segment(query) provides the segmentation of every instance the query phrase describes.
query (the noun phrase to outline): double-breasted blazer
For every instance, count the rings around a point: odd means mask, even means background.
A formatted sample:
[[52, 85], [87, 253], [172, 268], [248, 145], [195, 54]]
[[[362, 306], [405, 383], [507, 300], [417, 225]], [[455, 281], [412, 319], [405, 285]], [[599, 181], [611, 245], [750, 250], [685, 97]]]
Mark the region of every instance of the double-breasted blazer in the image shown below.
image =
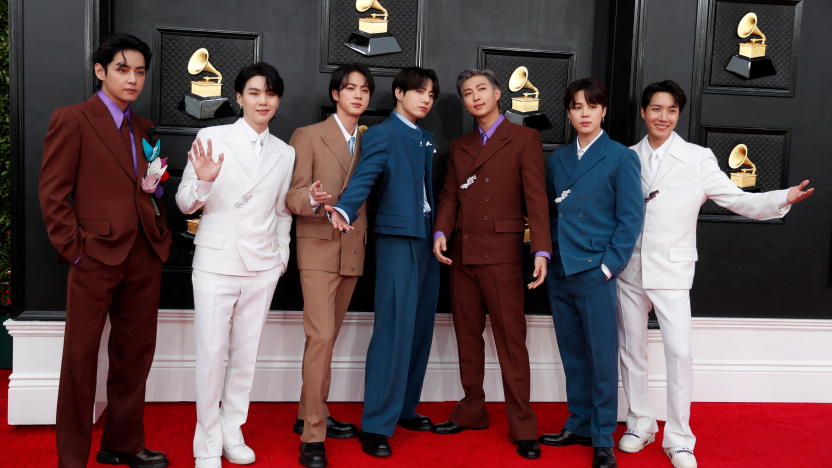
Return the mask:
[[[134, 170], [131, 153], [123, 141], [108, 109], [97, 95], [93, 96], [83, 103], [56, 109], [51, 118], [45, 141], [39, 181], [39, 200], [49, 239], [63, 259], [73, 263], [82, 254], [108, 265], [118, 265], [125, 260], [137, 236], [141, 231], [161, 261], [167, 260], [170, 247], [170, 234], [163, 211], [157, 216], [149, 194], [142, 191], [141, 180], [147, 169], [147, 162], [140, 144], [153, 124], [132, 112], [131, 119], [136, 145], [137, 173]], [[163, 204], [157, 201], [158, 209], [164, 210]]]
[[361, 134], [357, 138], [354, 156], [350, 154], [348, 146], [333, 114], [324, 121], [296, 129], [288, 143], [295, 148], [295, 165], [290, 188], [287, 198], [287, 206], [296, 215], [297, 258], [298, 268], [331, 272], [347, 276], [360, 276], [363, 272], [367, 234], [366, 203], [362, 204], [353, 223], [354, 230], [346, 235], [332, 227], [322, 207], [314, 211], [310, 204], [308, 187], [317, 180], [321, 181], [324, 190], [333, 196], [326, 204], [336, 204], [346, 186], [359, 159]]
[[439, 200], [434, 230], [443, 232], [449, 239], [449, 256], [456, 264], [495, 264], [521, 261], [525, 227], [524, 216], [528, 216], [532, 251], [552, 252], [541, 140], [538, 131], [504, 120], [483, 146], [478, 130], [471, 132], [454, 141], [451, 146], [447, 172]]

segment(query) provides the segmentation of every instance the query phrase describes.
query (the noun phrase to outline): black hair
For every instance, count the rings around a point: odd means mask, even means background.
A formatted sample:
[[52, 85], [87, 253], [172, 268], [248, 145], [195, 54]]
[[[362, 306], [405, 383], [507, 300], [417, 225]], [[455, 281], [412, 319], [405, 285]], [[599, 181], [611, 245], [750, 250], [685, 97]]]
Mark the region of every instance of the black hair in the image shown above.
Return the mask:
[[640, 104], [642, 109], [646, 109], [655, 93], [662, 92], [669, 93], [673, 98], [680, 112], [683, 110], [687, 100], [684, 92], [680, 86], [675, 82], [671, 80], [665, 80], [663, 81], [649, 84], [643, 91]]
[[356, 62], [354, 63], [341, 65], [332, 73], [329, 85], [329, 99], [334, 106], [335, 102], [332, 96], [332, 91], [338, 92], [347, 86], [349, 75], [354, 72], [360, 73], [365, 76], [367, 86], [371, 96], [374, 90], [374, 80], [367, 66]]
[[246, 83], [252, 78], [256, 76], [264, 76], [266, 83], [266, 89], [275, 93], [278, 97], [282, 97], [284, 90], [284, 83], [277, 69], [273, 66], [265, 62], [257, 62], [243, 67], [238, 73], [234, 82], [234, 89], [236, 93], [243, 94]]
[[432, 82], [432, 92], [435, 99], [439, 94], [439, 85], [437, 76], [434, 70], [417, 67], [407, 67], [399, 71], [393, 80], [391, 88], [395, 100], [395, 90], [398, 89], [405, 93], [410, 90], [416, 90], [425, 87], [428, 80]]
[[152, 56], [149, 46], [143, 41], [134, 35], [119, 33], [115, 33], [106, 37], [101, 40], [98, 47], [94, 52], [92, 56], [93, 64], [100, 64], [103, 68], [106, 75], [108, 65], [114, 60], [117, 53], [127, 50], [133, 50], [142, 54], [145, 61], [145, 70], [149, 70]]
[[458, 94], [462, 97], [462, 86], [467, 80], [476, 76], [482, 76], [488, 79], [493, 87], [499, 89], [500, 85], [499, 81], [495, 73], [489, 69], [466, 69], [461, 72], [458, 77], [456, 82]]
[[588, 104], [595, 104], [607, 108], [609, 103], [609, 93], [606, 87], [599, 81], [593, 78], [583, 78], [572, 82], [568, 87], [564, 95], [563, 103], [566, 110], [571, 109], [574, 103], [575, 96], [579, 91], [583, 91], [585, 99]]

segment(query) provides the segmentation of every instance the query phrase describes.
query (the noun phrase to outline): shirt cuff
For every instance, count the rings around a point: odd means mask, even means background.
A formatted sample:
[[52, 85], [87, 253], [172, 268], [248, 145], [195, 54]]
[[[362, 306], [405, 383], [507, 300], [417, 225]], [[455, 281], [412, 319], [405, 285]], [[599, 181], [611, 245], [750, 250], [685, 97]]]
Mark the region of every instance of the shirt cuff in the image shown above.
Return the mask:
[[311, 194], [309, 194], [309, 198], [310, 206], [313, 208], [317, 208], [320, 204], [320, 203], [314, 200]]
[[778, 205], [780, 209], [782, 209], [787, 207], [791, 205], [788, 202], [788, 189], [786, 189], [781, 191], [781, 196]]
[[[345, 220], [347, 223], [351, 225], [351, 222], [349, 218], [343, 209], [336, 207], [333, 206], [333, 209], [339, 212]], [[327, 217], [330, 222], [331, 222], [332, 218], [331, 213], [327, 211]]]
[[536, 257], [545, 257], [547, 260], [551, 260], [551, 256], [549, 252], [545, 251], [538, 251], [533, 255]]
[[438, 231], [434, 233], [433, 238], [434, 242], [438, 237], [446, 237], [443, 231]]
[[601, 268], [603, 272], [608, 280], [612, 278], [612, 274], [608, 268], [605, 264], [601, 264]]
[[197, 197], [200, 201], [204, 201], [210, 193], [213, 186], [213, 182], [209, 182], [197, 180], [195, 186], [195, 192]]
[[80, 260], [83, 256], [83, 254], [79, 254], [77, 258], [73, 261], [73, 265], [76, 265]]

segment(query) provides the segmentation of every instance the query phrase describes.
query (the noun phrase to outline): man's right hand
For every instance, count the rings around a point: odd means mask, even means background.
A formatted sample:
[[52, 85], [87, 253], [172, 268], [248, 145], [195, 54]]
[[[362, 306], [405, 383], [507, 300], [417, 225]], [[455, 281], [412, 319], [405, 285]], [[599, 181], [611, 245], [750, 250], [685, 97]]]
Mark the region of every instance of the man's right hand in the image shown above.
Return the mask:
[[212, 160], [212, 142], [210, 137], [207, 142], [207, 150], [198, 137], [192, 145], [192, 149], [188, 153], [188, 159], [192, 164], [198, 180], [205, 182], [213, 182], [217, 177], [221, 168], [224, 158], [223, 152], [218, 155], [217, 162]]
[[318, 180], [308, 187], [308, 190], [310, 195], [310, 199], [314, 201], [317, 205], [325, 202], [332, 198], [332, 196], [323, 190], [322, 184], [320, 180]]
[[433, 252], [438, 261], [447, 265], [452, 265], [452, 259], [446, 257], [441, 253], [447, 251], [446, 241], [446, 237], [443, 235], [435, 237], [433, 248]]
[[352, 231], [355, 228], [346, 222], [346, 221], [339, 211], [335, 210], [332, 206], [328, 205], [324, 205], [325, 209], [328, 213], [330, 221], [334, 228], [338, 230], [343, 233], [347, 233]]

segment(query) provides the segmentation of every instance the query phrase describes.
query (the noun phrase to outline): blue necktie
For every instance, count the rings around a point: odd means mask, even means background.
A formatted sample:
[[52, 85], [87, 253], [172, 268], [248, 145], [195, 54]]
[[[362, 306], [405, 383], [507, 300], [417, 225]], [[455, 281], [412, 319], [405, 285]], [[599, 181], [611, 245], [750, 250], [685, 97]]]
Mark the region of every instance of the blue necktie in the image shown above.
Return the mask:
[[355, 136], [350, 136], [350, 138], [348, 142], [349, 149], [351, 156], [354, 155], [355, 143]]

